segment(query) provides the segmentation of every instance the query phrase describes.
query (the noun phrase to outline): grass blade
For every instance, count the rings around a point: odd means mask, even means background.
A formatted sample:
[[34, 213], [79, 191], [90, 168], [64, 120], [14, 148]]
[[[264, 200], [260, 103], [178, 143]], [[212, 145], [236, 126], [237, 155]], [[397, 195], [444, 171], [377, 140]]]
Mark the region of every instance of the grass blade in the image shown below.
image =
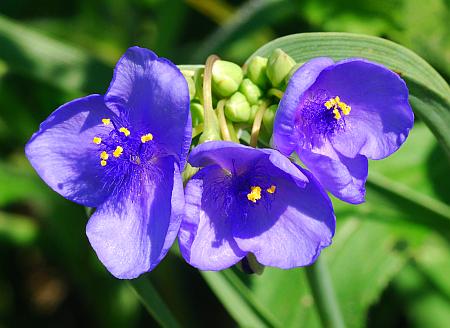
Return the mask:
[[128, 281], [129, 286], [133, 291], [149, 313], [162, 327], [167, 328], [177, 328], [181, 327], [178, 323], [176, 319], [151, 283], [146, 277], [140, 277], [140, 278]]
[[67, 91], [82, 91], [103, 93], [105, 90], [112, 76], [112, 70], [109, 66], [80, 49], [65, 44], [15, 22], [0, 15], [0, 60], [4, 61], [10, 69], [22, 75], [40, 80]]
[[268, 327], [261, 318], [250, 306], [243, 298], [241, 294], [233, 287], [221, 272], [201, 271], [200, 273], [232, 317], [242, 327]]

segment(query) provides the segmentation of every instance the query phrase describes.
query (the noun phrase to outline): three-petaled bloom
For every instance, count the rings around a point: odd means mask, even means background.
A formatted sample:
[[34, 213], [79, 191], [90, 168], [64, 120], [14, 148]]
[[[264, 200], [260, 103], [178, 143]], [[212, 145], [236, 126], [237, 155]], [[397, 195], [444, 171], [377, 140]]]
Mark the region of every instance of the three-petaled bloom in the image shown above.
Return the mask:
[[329, 246], [335, 229], [335, 217], [330, 200], [320, 185], [309, 172], [298, 167], [277, 151], [269, 149], [257, 149], [230, 142], [212, 141], [197, 146], [189, 155], [189, 163], [194, 166], [203, 168], [187, 183], [185, 191], [186, 203], [185, 214], [180, 228], [179, 241], [182, 254], [187, 262], [201, 270], [222, 270], [238, 262], [250, 252], [254, 254], [260, 264], [288, 269], [313, 263], [323, 248]]
[[295, 150], [301, 160], [319, 180], [324, 187], [337, 197], [350, 203], [360, 203], [364, 201], [365, 193], [365, 183], [368, 173], [368, 159], [382, 159], [396, 151], [406, 139], [413, 125], [414, 117], [408, 101], [408, 90], [405, 83], [398, 75], [381, 65], [360, 59], [349, 59], [335, 63], [329, 58], [316, 58], [302, 65], [291, 78], [279, 106], [275, 119], [273, 141], [275, 148], [287, 156]]
[[26, 146], [26, 155], [37, 172], [48, 185], [67, 199], [89, 207], [97, 207], [86, 228], [87, 235], [99, 258], [111, 273], [119, 278], [133, 278], [154, 268], [166, 254], [177, 235], [184, 206], [184, 195], [180, 172], [183, 168], [191, 140], [191, 129], [188, 86], [182, 74], [174, 64], [146, 49], [135, 47], [129, 49], [117, 63], [112, 81], [106, 95], [92, 95], [72, 101], [60, 107], [45, 120]]

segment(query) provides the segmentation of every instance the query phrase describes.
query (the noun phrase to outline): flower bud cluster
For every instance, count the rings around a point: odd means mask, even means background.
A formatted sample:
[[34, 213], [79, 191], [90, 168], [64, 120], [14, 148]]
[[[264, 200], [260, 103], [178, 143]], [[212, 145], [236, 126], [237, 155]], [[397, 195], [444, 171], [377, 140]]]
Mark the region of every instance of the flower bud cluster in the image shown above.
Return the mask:
[[[236, 64], [225, 60], [218, 60], [213, 63], [211, 82], [212, 87], [213, 107], [217, 106], [219, 100], [224, 100], [224, 112], [227, 122], [237, 126], [241, 129], [251, 129], [254, 120], [257, 112], [262, 106], [266, 107], [262, 121], [261, 137], [268, 143], [272, 134], [274, 118], [281, 97], [286, 87], [288, 80], [299, 66], [290, 56], [280, 49], [275, 49], [268, 58], [257, 56], [253, 57], [243, 68]], [[188, 83], [191, 99], [191, 107], [192, 121], [194, 128], [198, 125], [203, 123], [202, 88], [202, 73], [183, 72]]]

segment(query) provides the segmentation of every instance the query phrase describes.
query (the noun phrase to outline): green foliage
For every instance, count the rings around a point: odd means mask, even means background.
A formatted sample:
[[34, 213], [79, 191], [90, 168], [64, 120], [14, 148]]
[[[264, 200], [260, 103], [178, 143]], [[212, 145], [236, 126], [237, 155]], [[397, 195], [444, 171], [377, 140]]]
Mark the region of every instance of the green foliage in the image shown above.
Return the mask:
[[[332, 246], [323, 252], [346, 325], [350, 327], [408, 326], [421, 327], [447, 326], [450, 310], [450, 177], [448, 173], [450, 148], [450, 89], [446, 80], [450, 75], [450, 35], [448, 31], [449, 9], [445, 0], [420, 1], [416, 0], [377, 1], [323, 0], [294, 1], [268, 0], [242, 2], [239, 8], [236, 1], [98, 1], [58, 2], [47, 0], [37, 5], [28, 0], [20, 1], [4, 0], [0, 5], [0, 257], [0, 326], [97, 325], [111, 327], [150, 325], [174, 326], [319, 327], [320, 321], [303, 268], [288, 271], [266, 268], [261, 276], [247, 276], [234, 268], [223, 272], [196, 272], [172, 254], [153, 272], [129, 285], [112, 278], [98, 262], [84, 235], [86, 216], [82, 208], [66, 201], [45, 186], [27, 163], [23, 153], [23, 146], [42, 120], [65, 101], [90, 93], [104, 93], [111, 78], [113, 65], [126, 48], [135, 44], [148, 47], [178, 63], [201, 63], [211, 53], [220, 52], [224, 58], [243, 63], [259, 46], [264, 45], [251, 56], [268, 56], [273, 49], [280, 48], [300, 63], [317, 56], [329, 56], [333, 58], [364, 57], [384, 64], [399, 73], [408, 82], [410, 97], [417, 119], [408, 141], [397, 153], [387, 159], [370, 163], [366, 204], [353, 206], [334, 200], [338, 227]], [[345, 33], [317, 33], [293, 35], [270, 42], [278, 36], [309, 31], [336, 31], [372, 34], [372, 37]], [[181, 66], [186, 71], [195, 71], [194, 81], [198, 83], [203, 66]], [[43, 302], [39, 292], [51, 290], [50, 303]], [[397, 44], [373, 36], [380, 36], [402, 44]], [[140, 314], [145, 307], [151, 316]], [[203, 91], [196, 86], [197, 98]], [[421, 56], [433, 65], [439, 74]]]

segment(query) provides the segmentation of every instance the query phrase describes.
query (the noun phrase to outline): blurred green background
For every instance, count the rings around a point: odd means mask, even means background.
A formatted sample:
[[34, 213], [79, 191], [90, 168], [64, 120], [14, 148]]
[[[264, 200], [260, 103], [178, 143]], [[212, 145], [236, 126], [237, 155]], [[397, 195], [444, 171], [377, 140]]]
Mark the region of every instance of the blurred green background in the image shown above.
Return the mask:
[[[211, 52], [241, 64], [259, 47], [277, 37], [293, 33], [317, 31], [342, 31], [381, 36], [410, 48], [432, 64], [446, 80], [450, 82], [450, 2], [445, 0], [372, 0], [357, 2], [350, 0], [261, 1], [201, 0], [81, 0], [75, 1], [39, 0], [1, 0], [0, 5], [0, 327], [40, 326], [45, 327], [71, 327], [82, 326], [123, 327], [158, 326], [156, 322], [145, 309], [128, 283], [113, 278], [98, 261], [85, 236], [86, 212], [82, 207], [65, 200], [46, 186], [33, 171], [24, 156], [23, 147], [40, 123], [58, 106], [74, 98], [92, 93], [104, 93], [107, 89], [115, 62], [132, 45], [146, 47], [178, 64], [202, 64]], [[338, 223], [334, 244], [323, 252], [348, 327], [450, 327], [450, 166], [447, 158], [426, 126], [418, 120], [405, 146], [389, 159], [371, 163], [366, 203], [357, 207], [334, 201]], [[219, 274], [198, 272], [183, 262], [174, 251], [154, 271], [138, 281], [134, 287], [151, 283], [182, 327], [223, 327], [244, 326], [315, 327], [321, 325], [302, 269], [286, 271], [267, 268], [262, 276], [246, 276], [234, 269]], [[252, 317], [250, 309], [263, 313], [263, 319]]]

